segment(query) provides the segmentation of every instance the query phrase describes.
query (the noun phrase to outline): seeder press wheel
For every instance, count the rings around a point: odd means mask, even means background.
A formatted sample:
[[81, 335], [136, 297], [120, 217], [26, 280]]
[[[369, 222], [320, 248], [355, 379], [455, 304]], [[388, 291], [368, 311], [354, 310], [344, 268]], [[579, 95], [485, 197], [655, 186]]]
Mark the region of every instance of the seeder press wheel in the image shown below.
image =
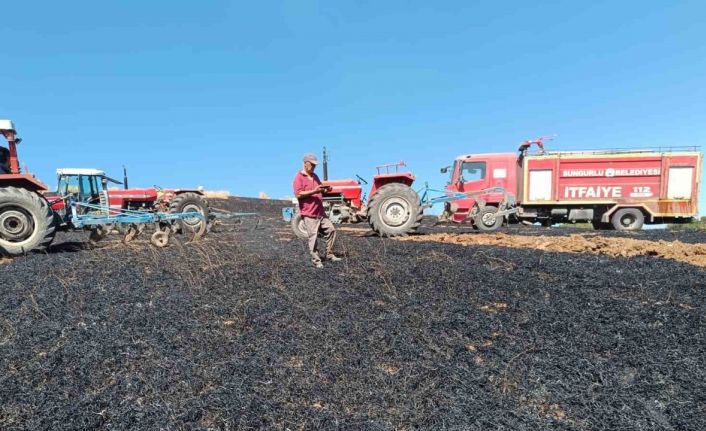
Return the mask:
[[[155, 231], [150, 238], [150, 242], [155, 246], [161, 248], [168, 245], [171, 234], [179, 231], [179, 227], [176, 223], [162, 222], [156, 226]], [[188, 242], [194, 242], [200, 240], [202, 236], [206, 233], [207, 227], [207, 223], [202, 223], [193, 229], [181, 229], [181, 233], [184, 235], [190, 236]]]
[[169, 230], [156, 230], [152, 235], [150, 239], [151, 244], [155, 246], [160, 248], [164, 247], [168, 244], [169, 240]]

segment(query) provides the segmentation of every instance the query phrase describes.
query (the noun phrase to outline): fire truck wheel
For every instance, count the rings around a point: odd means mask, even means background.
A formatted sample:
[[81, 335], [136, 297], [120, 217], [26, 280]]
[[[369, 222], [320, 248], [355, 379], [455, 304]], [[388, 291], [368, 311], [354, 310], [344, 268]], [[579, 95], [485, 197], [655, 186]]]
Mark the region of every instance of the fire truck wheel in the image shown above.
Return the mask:
[[479, 211], [474, 221], [475, 226], [477, 226], [478, 230], [488, 232], [497, 230], [501, 226], [503, 222], [503, 216], [497, 217], [496, 218], [495, 214], [498, 210], [498, 208], [492, 205], [487, 205]]
[[203, 218], [194, 217], [181, 220], [177, 220], [176, 224], [179, 232], [183, 232], [187, 230], [191, 232], [205, 231], [207, 226], [209, 213], [209, 207], [208, 203], [204, 197], [196, 193], [191, 192], [188, 192], [177, 195], [169, 204], [169, 213], [200, 212], [203, 216]]
[[612, 225], [616, 230], [629, 231], [637, 230], [641, 229], [644, 223], [644, 215], [639, 209], [633, 208], [623, 208], [616, 211], [611, 218]]
[[303, 219], [299, 212], [296, 212], [292, 218], [291, 222], [291, 226], [293, 231], [298, 238], [307, 240], [308, 236]]
[[0, 253], [11, 255], [21, 255], [34, 250], [42, 251], [48, 247], [55, 237], [56, 229], [54, 214], [47, 201], [36, 193], [28, 190], [12, 187], [0, 188]]
[[421, 224], [423, 210], [418, 194], [409, 186], [399, 183], [391, 183], [380, 187], [370, 200], [368, 207], [368, 218], [371, 228], [381, 236], [391, 237], [398, 236], [404, 236], [417, 230]]

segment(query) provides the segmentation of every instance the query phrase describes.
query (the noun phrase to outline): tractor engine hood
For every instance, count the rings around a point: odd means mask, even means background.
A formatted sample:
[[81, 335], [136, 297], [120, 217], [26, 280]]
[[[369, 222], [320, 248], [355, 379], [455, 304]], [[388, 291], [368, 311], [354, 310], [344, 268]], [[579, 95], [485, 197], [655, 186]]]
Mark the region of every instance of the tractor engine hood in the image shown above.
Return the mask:
[[108, 195], [112, 198], [121, 198], [127, 200], [136, 200], [155, 201], [158, 197], [158, 193], [157, 189], [151, 188], [146, 188], [142, 189], [108, 189]]

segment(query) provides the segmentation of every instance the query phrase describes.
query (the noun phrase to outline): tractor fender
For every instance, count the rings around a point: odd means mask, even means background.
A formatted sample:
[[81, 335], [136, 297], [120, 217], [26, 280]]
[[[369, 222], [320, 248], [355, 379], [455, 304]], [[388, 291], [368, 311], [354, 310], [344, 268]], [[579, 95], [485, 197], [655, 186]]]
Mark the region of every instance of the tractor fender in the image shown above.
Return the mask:
[[197, 189], [176, 189], [172, 190], [168, 190], [174, 193], [176, 195], [186, 193], [193, 193], [198, 194], [203, 196], [204, 194], [203, 190]]
[[29, 190], [35, 192], [42, 192], [50, 190], [45, 184], [30, 174], [8, 174], [6, 175], [0, 175], [0, 187], [14, 187]]
[[205, 196], [202, 190], [198, 189], [164, 189], [159, 192], [160, 199], [167, 203], [169, 202], [177, 196], [183, 194], [188, 193], [192, 193], [197, 194], [201, 196]]
[[406, 185], [411, 187], [416, 178], [411, 172], [402, 172], [404, 173], [380, 174], [373, 177], [373, 184], [370, 191], [368, 198], [370, 200], [374, 196], [378, 189], [385, 185], [393, 183], [398, 183]]

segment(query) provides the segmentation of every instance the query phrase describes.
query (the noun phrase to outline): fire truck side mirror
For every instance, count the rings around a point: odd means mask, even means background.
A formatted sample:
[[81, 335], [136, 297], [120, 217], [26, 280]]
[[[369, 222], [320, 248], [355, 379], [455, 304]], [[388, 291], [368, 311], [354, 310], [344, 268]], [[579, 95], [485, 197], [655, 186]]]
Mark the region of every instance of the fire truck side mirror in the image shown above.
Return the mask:
[[445, 166], [440, 169], [440, 173], [443, 174], [444, 174], [448, 173], [449, 167], [450, 166]]

